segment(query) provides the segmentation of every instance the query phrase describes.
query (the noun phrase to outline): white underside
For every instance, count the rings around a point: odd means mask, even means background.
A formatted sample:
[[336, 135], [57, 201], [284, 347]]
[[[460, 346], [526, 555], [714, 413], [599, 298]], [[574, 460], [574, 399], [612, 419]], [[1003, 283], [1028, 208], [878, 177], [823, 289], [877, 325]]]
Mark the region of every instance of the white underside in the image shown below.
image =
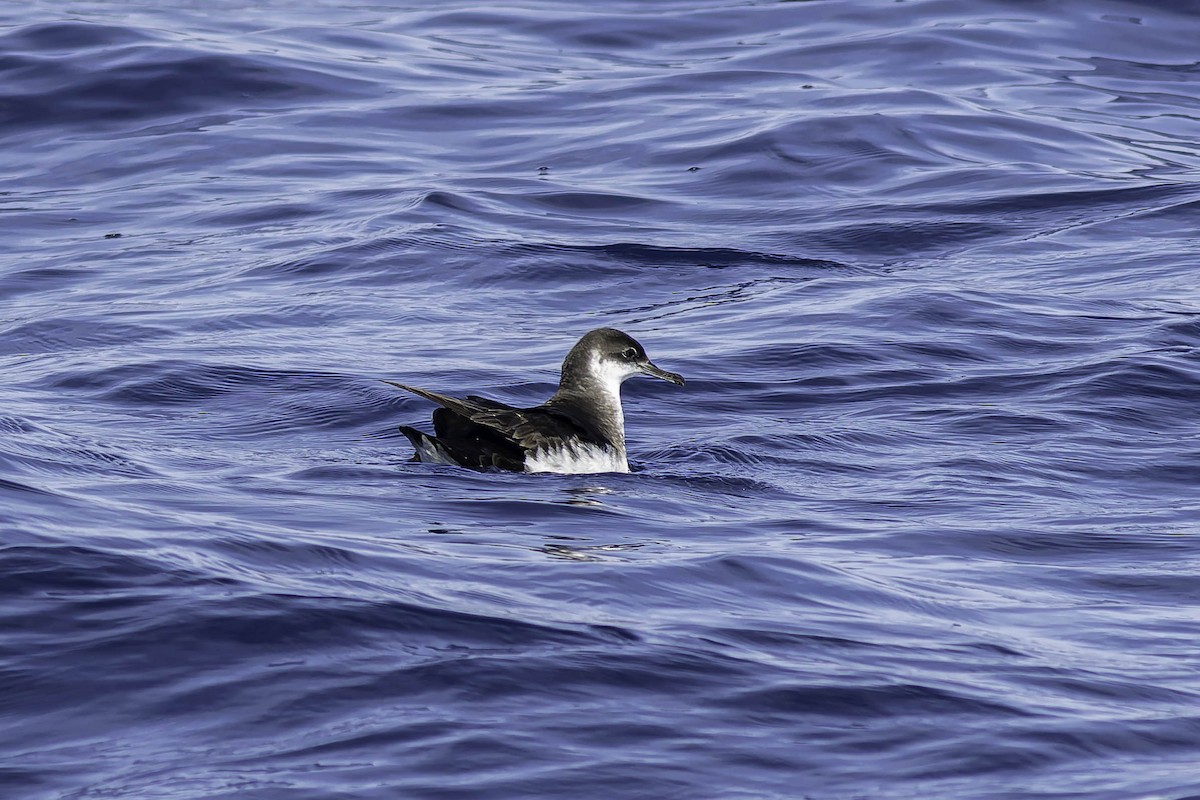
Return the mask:
[[552, 448], [540, 448], [526, 454], [525, 462], [525, 472], [536, 473], [585, 474], [611, 472], [629, 472], [625, 451], [585, 444], [570, 444]]
[[[624, 451], [584, 444], [577, 444], [551, 448], [543, 448], [527, 453], [525, 460], [525, 472], [534, 473], [585, 474], [611, 472], [630, 472]], [[458, 462], [434, 442], [424, 437], [420, 446], [416, 448], [421, 462], [440, 465], [459, 466]]]

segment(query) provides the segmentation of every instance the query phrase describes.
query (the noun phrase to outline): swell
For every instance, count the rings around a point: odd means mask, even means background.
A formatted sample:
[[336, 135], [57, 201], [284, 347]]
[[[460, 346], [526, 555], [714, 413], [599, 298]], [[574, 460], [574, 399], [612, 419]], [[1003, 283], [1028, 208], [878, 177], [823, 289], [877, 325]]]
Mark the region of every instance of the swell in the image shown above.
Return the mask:
[[169, 119], [216, 110], [252, 110], [362, 94], [369, 84], [360, 80], [317, 69], [277, 55], [209, 51], [136, 28], [68, 21], [15, 28], [0, 38], [0, 52], [7, 52], [5, 89], [0, 94], [0, 129], [9, 133], [106, 127], [153, 119]]

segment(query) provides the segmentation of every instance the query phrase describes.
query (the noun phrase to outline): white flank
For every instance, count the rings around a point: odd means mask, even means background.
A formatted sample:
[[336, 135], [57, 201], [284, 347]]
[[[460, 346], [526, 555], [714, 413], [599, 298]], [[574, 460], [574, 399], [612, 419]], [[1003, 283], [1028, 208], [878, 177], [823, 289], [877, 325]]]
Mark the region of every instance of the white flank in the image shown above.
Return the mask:
[[630, 472], [624, 450], [616, 450], [588, 444], [568, 444], [554, 448], [540, 448], [527, 454], [525, 460], [525, 471], [531, 473], [585, 474], [611, 472]]
[[421, 461], [425, 463], [446, 465], [453, 466], [460, 466], [459, 463], [449, 456], [442, 447], [438, 446], [434, 441], [427, 436], [422, 435], [420, 445], [416, 447], [417, 452]]

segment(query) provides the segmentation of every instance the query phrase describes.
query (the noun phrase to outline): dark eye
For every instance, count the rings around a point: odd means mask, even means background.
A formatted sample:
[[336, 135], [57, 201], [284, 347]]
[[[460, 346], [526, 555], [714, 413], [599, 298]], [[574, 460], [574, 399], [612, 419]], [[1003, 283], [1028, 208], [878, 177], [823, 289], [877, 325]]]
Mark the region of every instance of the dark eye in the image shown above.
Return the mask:
[[622, 358], [630, 361], [636, 359], [638, 354], [635, 348], [630, 347], [625, 349], [621, 354]]

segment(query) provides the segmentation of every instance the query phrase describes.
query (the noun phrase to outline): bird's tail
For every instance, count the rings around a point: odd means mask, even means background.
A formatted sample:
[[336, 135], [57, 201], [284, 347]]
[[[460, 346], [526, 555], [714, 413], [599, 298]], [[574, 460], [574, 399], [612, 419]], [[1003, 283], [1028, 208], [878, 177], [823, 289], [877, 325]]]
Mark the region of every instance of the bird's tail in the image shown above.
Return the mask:
[[400, 425], [399, 429], [409, 440], [413, 446], [415, 451], [411, 461], [458, 466], [463, 465], [451, 455], [438, 439], [412, 427]]

